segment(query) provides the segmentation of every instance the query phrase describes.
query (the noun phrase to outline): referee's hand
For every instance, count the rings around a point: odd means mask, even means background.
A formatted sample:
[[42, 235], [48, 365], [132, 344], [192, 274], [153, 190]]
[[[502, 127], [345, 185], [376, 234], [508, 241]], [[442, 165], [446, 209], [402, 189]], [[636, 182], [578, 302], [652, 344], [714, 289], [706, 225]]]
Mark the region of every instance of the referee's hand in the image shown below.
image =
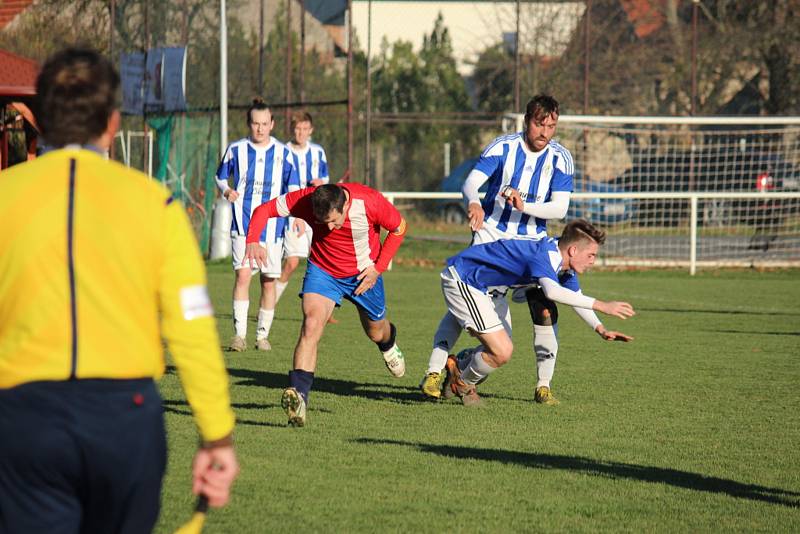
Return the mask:
[[233, 446], [227, 445], [206, 449], [202, 448], [198, 450], [195, 456], [192, 469], [193, 475], [192, 491], [196, 495], [204, 494], [208, 499], [209, 505], [213, 507], [222, 507], [228, 503], [232, 484], [239, 473], [239, 467]]
[[246, 245], [244, 260], [244, 265], [253, 269], [262, 269], [266, 264], [266, 257], [267, 253], [265, 248], [258, 243], [250, 243]]

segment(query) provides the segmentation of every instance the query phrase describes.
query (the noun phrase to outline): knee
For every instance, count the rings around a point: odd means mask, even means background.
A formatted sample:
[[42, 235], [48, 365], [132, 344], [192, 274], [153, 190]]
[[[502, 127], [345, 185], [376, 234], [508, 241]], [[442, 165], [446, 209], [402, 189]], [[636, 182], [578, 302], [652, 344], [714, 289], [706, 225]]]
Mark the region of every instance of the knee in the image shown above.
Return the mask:
[[513, 352], [513, 344], [509, 338], [508, 342], [502, 344], [495, 349], [494, 356], [495, 363], [499, 366], [503, 366], [509, 362], [512, 356]]
[[309, 315], [304, 318], [302, 329], [302, 337], [308, 340], [318, 340], [321, 336], [325, 325], [325, 321], [322, 317], [315, 315]]
[[235, 281], [235, 286], [245, 287], [249, 286], [250, 280], [251, 280], [251, 276], [247, 269], [244, 268], [236, 270]]
[[372, 342], [377, 343], [384, 341], [384, 328], [382, 324], [380, 326], [376, 326], [372, 325], [366, 329], [366, 333], [368, 337]]

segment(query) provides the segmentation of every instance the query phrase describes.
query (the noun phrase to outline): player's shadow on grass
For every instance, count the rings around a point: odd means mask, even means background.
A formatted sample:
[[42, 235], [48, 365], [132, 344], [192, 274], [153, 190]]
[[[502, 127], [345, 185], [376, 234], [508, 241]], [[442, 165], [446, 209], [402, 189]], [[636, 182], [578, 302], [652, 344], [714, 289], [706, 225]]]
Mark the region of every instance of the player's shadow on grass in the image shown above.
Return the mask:
[[719, 329], [718, 329], [709, 330], [705, 330], [706, 332], [710, 332], [732, 334], [762, 335], [789, 336], [800, 336], [800, 332], [784, 332], [770, 331], [748, 330]]
[[663, 308], [657, 308], [653, 307], [641, 308], [636, 307], [637, 312], [656, 312], [669, 313], [692, 314], [715, 314], [730, 315], [783, 316], [800, 316], [800, 313], [793, 312], [777, 311], [772, 312], [749, 310], [704, 309]]
[[[313, 391], [342, 396], [350, 396], [361, 397], [381, 401], [388, 401], [405, 404], [427, 404], [431, 402], [424, 399], [418, 388], [412, 386], [396, 385], [385, 383], [367, 383], [316, 376], [313, 385]], [[287, 374], [245, 369], [229, 368], [228, 372], [231, 377], [243, 380], [233, 382], [235, 386], [258, 386], [282, 390], [288, 386], [288, 379]], [[487, 394], [486, 398], [502, 398]]]
[[[276, 315], [274, 319], [275, 322], [282, 322], [280, 321], [293, 322], [298, 323], [302, 321], [302, 317], [286, 316]], [[233, 320], [232, 313], [215, 313], [215, 317], [218, 322], [228, 322]], [[248, 316], [248, 323], [257, 324], [257, 316]]]
[[[313, 391], [345, 396], [363, 397], [375, 400], [388, 401], [404, 404], [431, 404], [430, 400], [424, 398], [418, 388], [411, 386], [395, 385], [387, 383], [366, 383], [315, 376]], [[242, 379], [231, 383], [235, 386], [259, 386], [282, 391], [288, 386], [288, 374], [276, 373], [249, 369], [227, 368], [228, 373], [231, 377]], [[481, 397], [488, 400], [498, 400], [530, 403], [532, 398], [523, 398], [491, 393], [481, 393]], [[176, 374], [176, 368], [172, 366], [166, 366], [166, 374]]]
[[[161, 401], [165, 412], [183, 416], [191, 417], [192, 415], [187, 402], [183, 400], [167, 400], [165, 399]], [[246, 419], [236, 416], [236, 425], [265, 426], [279, 428], [285, 428], [286, 424], [281, 424], [263, 421], [259, 421]], [[279, 404], [236, 403], [235, 403], [233, 403], [232, 408], [251, 409], [261, 409], [280, 408]], [[177, 407], [183, 407], [184, 409]]]
[[498, 462], [506, 464], [516, 464], [535, 469], [559, 469], [615, 479], [625, 479], [664, 484], [694, 490], [727, 495], [733, 497], [782, 505], [794, 508], [800, 507], [800, 493], [782, 489], [743, 483], [732, 480], [672, 469], [596, 460], [590, 458], [481, 448], [406, 442], [402, 441], [365, 438], [358, 438], [355, 442], [370, 445], [397, 445], [416, 449], [420, 451], [458, 459], [473, 459]]

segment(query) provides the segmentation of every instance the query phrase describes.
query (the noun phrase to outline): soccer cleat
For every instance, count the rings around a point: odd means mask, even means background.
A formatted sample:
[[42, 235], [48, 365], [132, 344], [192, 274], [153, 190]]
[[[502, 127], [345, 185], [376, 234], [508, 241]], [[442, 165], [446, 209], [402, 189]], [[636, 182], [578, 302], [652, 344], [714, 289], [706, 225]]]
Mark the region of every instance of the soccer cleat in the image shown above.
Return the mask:
[[288, 425], [295, 427], [303, 427], [306, 422], [306, 404], [301, 394], [293, 387], [289, 387], [284, 390], [281, 400], [281, 405], [288, 416]]
[[549, 387], [547, 386], [540, 386], [535, 389], [535, 402], [546, 405], [550, 406], [554, 406], [560, 403], [553, 395]]
[[420, 388], [424, 396], [429, 399], [435, 400], [440, 398], [442, 394], [441, 390], [445, 375], [445, 372], [428, 372], [423, 378], [420, 384]]
[[444, 397], [448, 398], [455, 396], [460, 397], [463, 405], [468, 407], [479, 406], [483, 403], [482, 399], [478, 396], [475, 385], [464, 383], [461, 379], [461, 374], [455, 355], [449, 355], [446, 365], [447, 376], [444, 387], [445, 391], [450, 390], [451, 394]]
[[256, 339], [256, 348], [259, 350], [263, 351], [267, 351], [271, 350], [271, 345], [267, 338]]
[[239, 336], [235, 335], [232, 339], [229, 347], [229, 351], [237, 352], [241, 352], [246, 350], [247, 348], [245, 339]]
[[392, 348], [387, 351], [382, 353], [386, 367], [394, 377], [399, 378], [403, 376], [405, 372], [405, 364], [404, 357], [399, 347], [395, 344]]

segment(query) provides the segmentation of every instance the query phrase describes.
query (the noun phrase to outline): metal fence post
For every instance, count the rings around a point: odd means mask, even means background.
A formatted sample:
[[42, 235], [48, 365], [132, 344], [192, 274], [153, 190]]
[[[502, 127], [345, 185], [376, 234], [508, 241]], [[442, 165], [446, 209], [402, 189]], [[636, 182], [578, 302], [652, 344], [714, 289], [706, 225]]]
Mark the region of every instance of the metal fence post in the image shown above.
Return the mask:
[[697, 230], [698, 226], [697, 222], [698, 216], [697, 217], [698, 207], [698, 195], [692, 195], [690, 201], [690, 275], [693, 276], [696, 274], [697, 246]]

